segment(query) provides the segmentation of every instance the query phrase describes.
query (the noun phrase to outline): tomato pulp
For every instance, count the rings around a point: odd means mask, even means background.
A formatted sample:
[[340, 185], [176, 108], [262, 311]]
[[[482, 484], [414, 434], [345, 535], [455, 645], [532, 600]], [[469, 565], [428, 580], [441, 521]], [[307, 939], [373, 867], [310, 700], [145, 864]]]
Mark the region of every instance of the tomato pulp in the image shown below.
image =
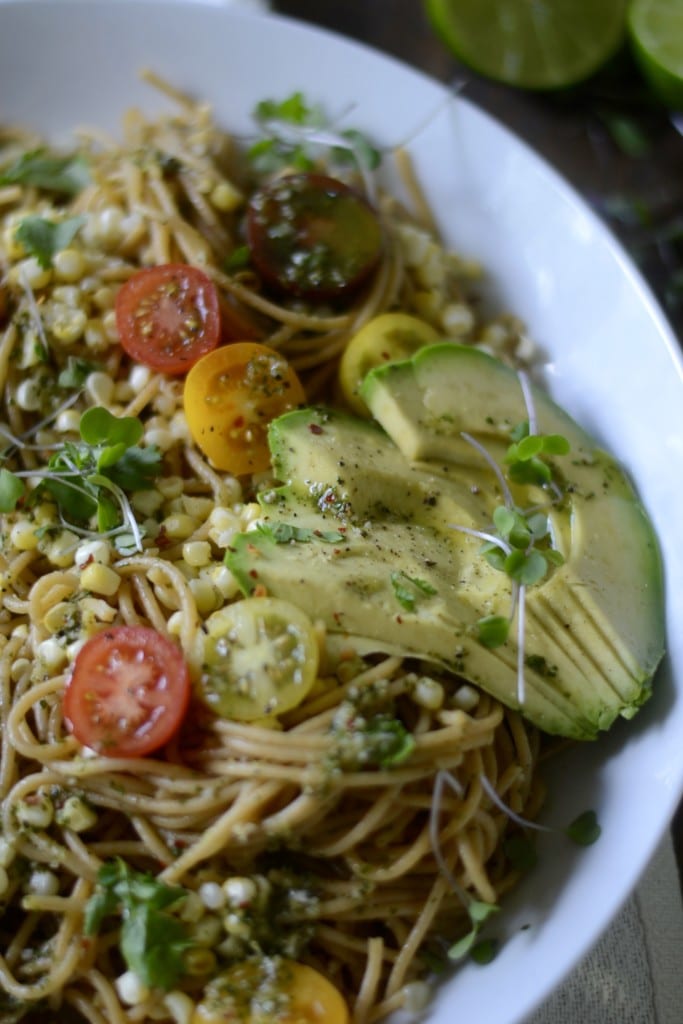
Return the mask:
[[221, 318], [218, 292], [210, 278], [198, 268], [183, 264], [165, 264], [139, 270], [120, 287], [115, 304], [116, 323], [122, 347], [134, 359], [158, 371], [174, 375], [186, 373], [199, 358], [217, 347], [221, 334]]
[[89, 640], [78, 653], [64, 694], [63, 713], [68, 728], [82, 744], [105, 756], [129, 758], [145, 756], [166, 744], [177, 731], [185, 715], [190, 697], [190, 676], [183, 654], [177, 645], [154, 629], [143, 626], [120, 626], [106, 629]]

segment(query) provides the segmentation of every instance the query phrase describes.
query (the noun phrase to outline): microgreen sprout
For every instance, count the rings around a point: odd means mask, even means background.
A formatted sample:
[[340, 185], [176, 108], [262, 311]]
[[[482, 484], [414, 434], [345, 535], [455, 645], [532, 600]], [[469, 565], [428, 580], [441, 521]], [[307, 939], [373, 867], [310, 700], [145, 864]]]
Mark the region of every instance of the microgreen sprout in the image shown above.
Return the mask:
[[496, 614], [483, 615], [476, 623], [477, 639], [486, 648], [495, 648], [506, 644], [513, 619], [517, 614], [517, 697], [520, 708], [525, 703], [525, 658], [524, 654], [526, 589], [542, 581], [552, 566], [560, 566], [564, 560], [562, 553], [554, 547], [547, 512], [539, 506], [524, 510], [516, 506], [509, 483], [535, 485], [552, 492], [554, 502], [562, 500], [563, 493], [552, 477], [552, 469], [544, 456], [565, 455], [570, 451], [569, 441], [563, 435], [538, 433], [532, 390], [527, 376], [521, 371], [518, 376], [527, 412], [527, 420], [511, 429], [511, 440], [504, 458], [506, 473], [482, 444], [466, 431], [461, 433], [462, 438], [480, 454], [496, 478], [504, 503], [494, 508], [492, 529], [479, 530], [451, 523], [451, 528], [482, 540], [481, 554], [492, 567], [508, 575], [512, 587], [510, 612], [507, 617]]
[[[92, 407], [83, 414], [80, 421], [80, 442], [66, 441], [55, 448], [45, 469], [13, 471], [3, 467], [0, 471], [0, 512], [12, 512], [20, 500], [25, 499], [34, 504], [46, 492], [57, 503], [61, 520], [67, 525], [78, 527], [95, 517], [98, 534], [132, 537], [135, 550], [142, 550], [142, 534], [126, 493], [150, 488], [161, 467], [160, 451], [154, 446], [140, 447], [138, 443], [143, 435], [143, 424], [135, 417], [116, 417], [103, 407]], [[27, 494], [23, 478], [38, 479], [37, 485]], [[14, 437], [12, 441], [20, 447], [26, 446]]]
[[371, 173], [380, 163], [380, 155], [361, 132], [354, 129], [335, 130], [320, 107], [308, 104], [301, 92], [295, 92], [282, 101], [265, 100], [260, 102], [253, 111], [253, 118], [266, 136], [252, 145], [247, 154], [258, 171], [269, 173], [286, 166], [302, 171], [310, 170], [315, 166], [316, 148], [322, 147], [327, 150], [333, 164], [355, 163], [363, 179], [367, 195], [374, 196], [374, 184]]

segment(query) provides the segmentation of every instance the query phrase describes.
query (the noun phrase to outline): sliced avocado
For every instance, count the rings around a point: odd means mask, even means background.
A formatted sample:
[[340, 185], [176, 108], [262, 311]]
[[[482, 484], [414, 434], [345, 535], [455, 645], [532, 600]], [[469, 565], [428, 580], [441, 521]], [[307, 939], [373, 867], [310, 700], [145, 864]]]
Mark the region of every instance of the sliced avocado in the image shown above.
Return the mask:
[[[529, 417], [518, 376], [494, 359], [458, 345], [437, 345], [423, 350], [411, 360], [372, 371], [363, 387], [364, 398], [380, 424], [317, 408], [288, 413], [271, 424], [270, 442], [274, 468], [283, 485], [262, 496], [262, 527], [237, 537], [226, 558], [246, 594], [263, 585], [269, 593], [289, 599], [326, 624], [328, 630], [362, 644], [365, 650], [396, 652], [432, 661], [479, 685], [509, 706], [516, 707], [546, 732], [591, 739], [619, 714], [631, 715], [649, 694], [649, 681], [662, 652], [662, 589], [658, 550], [651, 527], [623, 471], [540, 391], [532, 390], [541, 432], [563, 434], [571, 442], [572, 454], [549, 460], [556, 483], [552, 498], [538, 485], [502, 483], [489, 460], [502, 464], [513, 427]], [[566, 559], [541, 582], [527, 588], [524, 604], [524, 689], [519, 691], [516, 629], [501, 646], [490, 648], [479, 640], [478, 620], [491, 615], [508, 616], [511, 610], [512, 580], [483, 557], [480, 531], [492, 531], [493, 510], [505, 502], [504, 488], [509, 488], [516, 507], [547, 506], [552, 544]], [[487, 452], [461, 436], [463, 431]]]

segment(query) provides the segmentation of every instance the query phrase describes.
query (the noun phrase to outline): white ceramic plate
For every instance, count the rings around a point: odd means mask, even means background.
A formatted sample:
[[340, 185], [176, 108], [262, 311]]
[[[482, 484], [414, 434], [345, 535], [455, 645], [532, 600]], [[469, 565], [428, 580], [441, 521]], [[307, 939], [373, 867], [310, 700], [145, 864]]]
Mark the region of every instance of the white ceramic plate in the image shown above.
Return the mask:
[[595, 846], [580, 851], [553, 838], [542, 844], [542, 863], [507, 904], [502, 923], [510, 934], [498, 958], [484, 969], [468, 965], [441, 988], [427, 1019], [433, 1024], [451, 1024], [455, 1019], [517, 1024], [545, 998], [601, 934], [636, 883], [669, 822], [683, 787], [683, 547], [679, 538], [683, 514], [683, 370], [677, 345], [651, 294], [623, 251], [576, 194], [546, 165], [499, 125], [463, 100], [447, 104], [442, 86], [373, 51], [297, 24], [208, 2], [136, 0], [8, 0], [0, 4], [0, 121], [25, 122], [62, 140], [76, 125], [86, 123], [116, 130], [122, 110], [134, 101], [153, 111], [163, 101], [135, 77], [142, 66], [149, 66], [178, 85], [210, 100], [226, 126], [247, 133], [250, 111], [258, 100], [300, 89], [335, 115], [354, 105], [348, 121], [388, 146], [410, 139], [417, 166], [447, 240], [490, 267], [496, 302], [521, 314], [549, 356], [548, 383], [558, 399], [629, 467], [658, 529], [666, 566], [670, 654], [657, 679], [654, 698], [631, 723], [620, 723], [601, 741], [575, 750], [553, 768], [547, 821], [563, 825], [589, 806], [597, 810], [604, 834]]

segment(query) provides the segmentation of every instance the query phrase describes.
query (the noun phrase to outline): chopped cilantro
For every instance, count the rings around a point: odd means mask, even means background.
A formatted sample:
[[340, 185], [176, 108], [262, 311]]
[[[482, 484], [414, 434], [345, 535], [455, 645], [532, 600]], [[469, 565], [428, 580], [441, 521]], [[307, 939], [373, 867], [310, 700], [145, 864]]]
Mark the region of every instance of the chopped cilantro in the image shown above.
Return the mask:
[[42, 268], [47, 269], [51, 267], [56, 253], [68, 246], [85, 222], [85, 217], [81, 216], [71, 217], [61, 221], [53, 221], [37, 216], [30, 216], [22, 219], [15, 232], [15, 237], [21, 244], [28, 254], [34, 256]]
[[426, 581], [408, 576], [404, 571], [393, 571], [390, 576], [392, 586], [395, 596], [402, 607], [409, 611], [413, 611], [419, 596], [432, 596], [436, 594], [435, 588]]
[[68, 196], [75, 196], [89, 183], [90, 177], [86, 161], [80, 156], [59, 157], [52, 154], [47, 150], [42, 148], [23, 154], [20, 158], [0, 172], [0, 185], [22, 184]]

